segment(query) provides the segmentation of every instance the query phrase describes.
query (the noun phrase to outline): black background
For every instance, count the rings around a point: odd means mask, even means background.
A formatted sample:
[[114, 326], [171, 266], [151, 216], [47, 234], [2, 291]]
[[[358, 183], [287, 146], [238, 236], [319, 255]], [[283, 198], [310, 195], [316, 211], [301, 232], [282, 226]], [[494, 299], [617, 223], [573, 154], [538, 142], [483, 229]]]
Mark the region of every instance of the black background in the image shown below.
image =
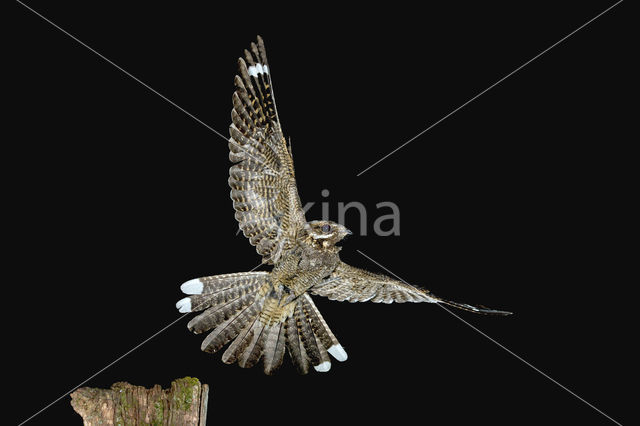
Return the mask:
[[[627, 32], [620, 23], [627, 5], [618, 6], [362, 175], [355, 175], [610, 6], [611, 2], [559, 6], [555, 3], [431, 6], [416, 9], [395, 2], [380, 8], [313, 3], [279, 8], [269, 4], [226, 3], [123, 4], [86, 2], [59, 4], [29, 1], [28, 5], [227, 137], [237, 58], [258, 33], [265, 39], [283, 128], [292, 141], [302, 202], [317, 201], [306, 218], [320, 218], [320, 201], [329, 202], [331, 218], [337, 220], [337, 202], [359, 201], [369, 208], [368, 236], [353, 236], [344, 244], [343, 261], [375, 271], [381, 269], [355, 251], [361, 250], [409, 282], [422, 285], [442, 297], [516, 312], [508, 319], [455, 313], [618, 421], [628, 421], [631, 322], [628, 236], [629, 169], [623, 103], [629, 94], [624, 78]], [[18, 378], [13, 386], [19, 423], [178, 318], [179, 285], [190, 278], [251, 269], [260, 262], [257, 253], [237, 231], [228, 191], [228, 151], [226, 141], [24, 7], [16, 3], [14, 39], [16, 79], [9, 84], [16, 94], [11, 125], [18, 126], [7, 161], [18, 166], [7, 183], [14, 217], [6, 226], [20, 237], [10, 242], [8, 286], [17, 292], [6, 304], [18, 309], [6, 323]], [[334, 362], [329, 374], [297, 375], [288, 359], [275, 377], [264, 376], [260, 367], [245, 370], [199, 351], [203, 337], [190, 334], [183, 318], [83, 385], [108, 388], [115, 381], [168, 387], [172, 379], [189, 375], [210, 384], [209, 424], [269, 421], [484, 423], [500, 424], [567, 423], [606, 424], [609, 420], [448, 313], [432, 305], [343, 304], [316, 297], [319, 309], [349, 354], [347, 363]], [[375, 237], [371, 227], [380, 201], [394, 201], [401, 209], [401, 236]], [[66, 396], [31, 420], [29, 424], [82, 424]], [[346, 225], [358, 229], [357, 215], [348, 215]]]

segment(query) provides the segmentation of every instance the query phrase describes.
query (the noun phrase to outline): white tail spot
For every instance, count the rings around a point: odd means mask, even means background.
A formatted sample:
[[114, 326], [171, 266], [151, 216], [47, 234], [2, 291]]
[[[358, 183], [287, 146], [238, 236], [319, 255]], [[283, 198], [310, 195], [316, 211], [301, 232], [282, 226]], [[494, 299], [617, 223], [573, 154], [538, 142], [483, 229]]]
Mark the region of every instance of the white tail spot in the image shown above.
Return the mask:
[[326, 361], [316, 366], [314, 366], [314, 369], [319, 372], [327, 372], [329, 371], [331, 367], [331, 363], [328, 361]]
[[180, 287], [181, 291], [185, 294], [202, 294], [203, 290], [203, 283], [199, 280], [201, 279], [193, 279], [183, 283]]
[[180, 300], [176, 303], [176, 308], [178, 308], [179, 312], [184, 313], [192, 312], [191, 311], [191, 302], [190, 297], [187, 297]]
[[347, 360], [348, 356], [346, 352], [343, 347], [339, 344], [338, 344], [331, 346], [328, 350], [328, 352], [337, 360], [341, 362], [343, 362]]

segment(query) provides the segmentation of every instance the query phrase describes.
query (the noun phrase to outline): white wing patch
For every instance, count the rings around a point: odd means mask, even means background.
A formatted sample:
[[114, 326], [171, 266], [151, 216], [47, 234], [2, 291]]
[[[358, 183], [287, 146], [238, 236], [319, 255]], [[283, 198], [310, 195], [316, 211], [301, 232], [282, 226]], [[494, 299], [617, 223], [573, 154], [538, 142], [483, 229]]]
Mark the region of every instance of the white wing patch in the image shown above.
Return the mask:
[[258, 63], [257, 65], [251, 66], [248, 68], [248, 72], [250, 76], [257, 77], [259, 73], [260, 74], [269, 74], [268, 66], [267, 65], [263, 65]]

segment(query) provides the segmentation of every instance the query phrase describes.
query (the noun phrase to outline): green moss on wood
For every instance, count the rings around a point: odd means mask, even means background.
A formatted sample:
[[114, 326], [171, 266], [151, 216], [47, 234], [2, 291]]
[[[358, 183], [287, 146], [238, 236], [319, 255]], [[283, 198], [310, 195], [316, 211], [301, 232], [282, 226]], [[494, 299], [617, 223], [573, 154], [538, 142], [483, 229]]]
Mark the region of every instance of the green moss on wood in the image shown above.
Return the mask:
[[191, 407], [193, 400], [194, 389], [199, 390], [200, 382], [197, 378], [187, 377], [174, 381], [176, 390], [173, 394], [173, 405], [183, 411], [188, 411]]
[[[171, 385], [171, 389], [162, 390], [157, 384], [152, 390], [122, 382], [114, 383], [109, 391], [90, 388], [81, 388], [72, 394], [72, 407], [85, 418], [91, 413], [111, 407], [110, 418], [114, 425], [129, 425], [133, 419], [145, 425], [161, 426], [183, 416], [187, 413], [197, 415], [200, 407], [194, 407], [201, 396], [202, 384], [197, 378], [188, 377], [175, 380]], [[97, 424], [103, 424], [99, 420]], [[106, 402], [101, 404], [101, 400]]]
[[154, 404], [154, 418], [152, 422], [152, 426], [160, 426], [163, 424], [164, 414], [164, 408], [162, 402], [158, 401], [157, 400]]

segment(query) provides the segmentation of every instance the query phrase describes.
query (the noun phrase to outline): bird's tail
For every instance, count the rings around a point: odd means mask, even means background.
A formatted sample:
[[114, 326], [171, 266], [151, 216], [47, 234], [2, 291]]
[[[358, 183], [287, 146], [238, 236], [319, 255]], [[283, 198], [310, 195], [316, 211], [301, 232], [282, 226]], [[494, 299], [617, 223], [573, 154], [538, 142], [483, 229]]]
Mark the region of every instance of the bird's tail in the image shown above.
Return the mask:
[[286, 347], [299, 373], [306, 374], [311, 364], [317, 371], [328, 371], [330, 367], [329, 353], [341, 362], [347, 359], [346, 353], [329, 328], [308, 294], [304, 294], [289, 302], [280, 285], [272, 283], [269, 272], [248, 272], [205, 277], [189, 281], [180, 286], [183, 292], [190, 295], [176, 304], [180, 312], [204, 311], [188, 323], [188, 328], [197, 334], [212, 330], [202, 343], [201, 349], [206, 352], [215, 353], [230, 342], [222, 357], [224, 363], [237, 363], [244, 368], [253, 367], [262, 357], [265, 373], [272, 374], [282, 363]]
[[292, 302], [294, 306], [291, 314], [284, 323], [287, 344], [291, 358], [299, 373], [306, 374], [309, 369], [309, 365], [313, 366], [316, 371], [323, 372], [329, 371], [331, 364], [329, 354], [337, 360], [342, 362], [347, 359], [347, 353], [333, 334], [320, 313], [309, 294], [305, 293]]

